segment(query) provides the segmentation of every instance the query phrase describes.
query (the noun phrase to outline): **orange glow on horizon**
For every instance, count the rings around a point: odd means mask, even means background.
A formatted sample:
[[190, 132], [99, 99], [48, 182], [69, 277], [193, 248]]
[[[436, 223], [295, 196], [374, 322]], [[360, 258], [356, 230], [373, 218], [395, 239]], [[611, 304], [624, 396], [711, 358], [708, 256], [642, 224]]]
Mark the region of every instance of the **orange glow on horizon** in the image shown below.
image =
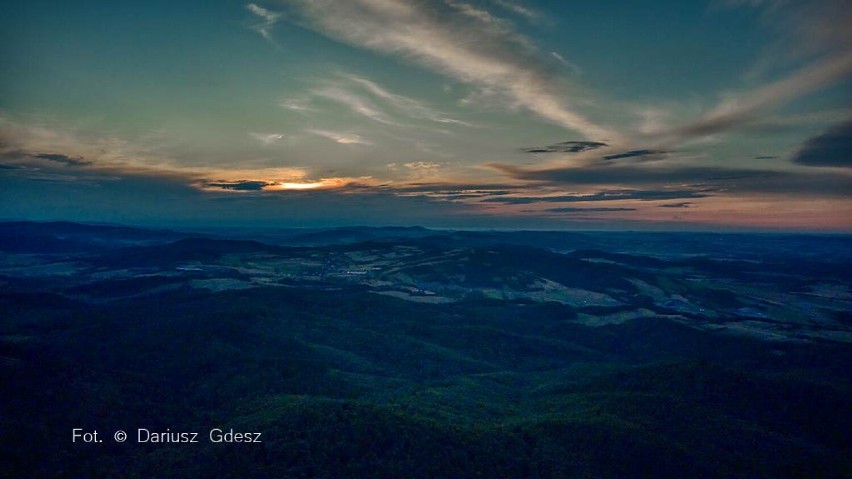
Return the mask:
[[280, 188], [285, 189], [294, 189], [298, 190], [307, 189], [312, 189], [319, 188], [326, 185], [324, 182], [320, 181], [321, 182], [299, 183], [289, 182], [279, 183]]
[[268, 189], [274, 190], [305, 190], [316, 189], [337, 188], [345, 186], [352, 183], [354, 179], [348, 178], [322, 178], [317, 181], [307, 181], [303, 182], [293, 181], [285, 181], [279, 182]]

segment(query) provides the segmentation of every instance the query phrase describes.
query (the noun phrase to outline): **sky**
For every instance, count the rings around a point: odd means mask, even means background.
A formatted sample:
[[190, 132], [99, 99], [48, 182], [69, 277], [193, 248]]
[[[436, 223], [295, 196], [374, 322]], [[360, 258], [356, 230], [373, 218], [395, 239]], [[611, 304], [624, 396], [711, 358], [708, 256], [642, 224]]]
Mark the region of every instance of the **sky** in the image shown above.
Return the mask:
[[518, 229], [852, 232], [852, 28], [852, 5], [846, 0], [727, 0], [695, 1], [393, 0], [147, 1], [143, 2], [16, 0], [3, 2], [0, 37], [0, 218], [181, 226], [319, 227], [351, 225]]

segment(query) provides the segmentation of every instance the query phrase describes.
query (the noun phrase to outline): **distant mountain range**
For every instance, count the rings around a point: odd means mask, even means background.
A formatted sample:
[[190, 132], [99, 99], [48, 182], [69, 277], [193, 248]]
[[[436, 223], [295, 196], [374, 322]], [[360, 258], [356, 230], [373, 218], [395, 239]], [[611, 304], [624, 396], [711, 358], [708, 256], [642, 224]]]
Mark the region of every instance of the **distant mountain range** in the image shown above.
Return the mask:
[[[188, 232], [68, 223], [0, 222], [0, 426], [6, 447], [0, 457], [0, 477], [468, 477], [611, 478], [688, 477], [723, 478], [850, 477], [852, 450], [852, 262], [849, 236], [652, 233], [444, 231], [415, 228], [345, 228], [322, 230], [248, 230]], [[200, 432], [199, 444], [138, 443], [136, 430]], [[262, 433], [264, 443], [222, 445], [205, 438], [211, 428]], [[75, 427], [101, 431], [103, 444], [77, 444], [68, 439]], [[117, 444], [111, 436], [118, 428], [131, 433], [132, 440]]]

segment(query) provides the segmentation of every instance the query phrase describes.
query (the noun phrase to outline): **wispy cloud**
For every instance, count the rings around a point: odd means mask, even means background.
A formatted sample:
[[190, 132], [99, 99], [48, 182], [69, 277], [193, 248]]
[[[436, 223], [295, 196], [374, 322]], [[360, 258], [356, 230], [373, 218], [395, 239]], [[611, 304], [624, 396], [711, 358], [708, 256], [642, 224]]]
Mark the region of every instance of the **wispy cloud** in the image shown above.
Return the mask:
[[550, 208], [543, 211], [549, 212], [564, 213], [578, 213], [601, 212], [615, 212], [636, 211], [636, 208], [614, 207], [588, 208], [564, 207], [558, 208]]
[[526, 196], [503, 196], [485, 199], [481, 202], [488, 203], [519, 204], [554, 203], [594, 202], [631, 200], [648, 201], [668, 200], [692, 198], [702, 198], [710, 196], [711, 191], [706, 189], [671, 189], [649, 190], [620, 189], [616, 190], [606, 190], [590, 194], [578, 195]]
[[[547, 62], [527, 38], [515, 32], [507, 21], [492, 21], [493, 16], [464, 2], [454, 1], [450, 6], [417, 2], [400, 2], [389, 0], [354, 0], [343, 2], [328, 0], [287, 0], [308, 26], [329, 36], [354, 45], [388, 54], [400, 56], [460, 81], [504, 98], [510, 105], [528, 110], [546, 120], [595, 139], [613, 139], [617, 134], [593, 122], [572, 107], [563, 87], [563, 79], [548, 66]], [[479, 15], [481, 20], [470, 22], [470, 15]], [[468, 15], [457, 15], [464, 10]]]
[[253, 138], [257, 140], [265, 145], [269, 145], [275, 143], [284, 139], [286, 137], [282, 134], [278, 133], [257, 133], [253, 132], [248, 134]]
[[396, 93], [375, 81], [364, 76], [347, 73], [336, 73], [330, 77], [315, 79], [311, 82], [318, 85], [299, 97], [288, 99], [279, 103], [280, 107], [299, 112], [318, 112], [320, 107], [316, 105], [316, 100], [330, 101], [343, 106], [353, 113], [384, 125], [399, 127], [415, 127], [409, 120], [418, 120], [458, 126], [477, 127], [475, 124], [455, 118], [430, 106], [426, 102]]
[[286, 109], [299, 112], [312, 112], [317, 110], [309, 105], [311, 99], [297, 99], [292, 99], [283, 100], [278, 105]]
[[353, 75], [344, 75], [343, 77], [360, 86], [373, 95], [388, 103], [407, 116], [416, 119], [422, 119], [436, 122], [468, 126], [474, 126], [467, 122], [448, 117], [448, 116], [427, 106], [422, 102], [409, 97], [394, 93], [375, 82], [366, 78]]
[[754, 87], [725, 92], [716, 105], [692, 121], [682, 122], [680, 127], [655, 121], [654, 128], [643, 128], [647, 136], [671, 145], [736, 130], [762, 128], [773, 111], [820, 90], [852, 80], [852, 15], [852, 10], [847, 0], [823, 0], [801, 1], [777, 0], [717, 0], [716, 5], [729, 8], [753, 8], [760, 12], [763, 25], [776, 33], [776, 39], [770, 43], [770, 48], [759, 57], [756, 64], [745, 76], [751, 83], [775, 73], [774, 79]]
[[571, 62], [565, 58], [560, 54], [554, 51], [550, 51], [550, 55], [563, 65], [567, 67], [571, 70], [573, 74], [578, 76], [584, 74], [581, 68], [572, 62]]
[[770, 63], [782, 61], [784, 57], [795, 59], [845, 47], [852, 44], [852, 30], [848, 27], [852, 22], [852, 10], [847, 0], [817, 0], [801, 1], [779, 0], [719, 0], [721, 6], [731, 8], [753, 8], [760, 12], [763, 24], [781, 35], [774, 44], [769, 56], [775, 58], [762, 58], [759, 67], [766, 68]]
[[402, 165], [408, 169], [421, 170], [432, 170], [440, 168], [445, 164], [433, 162], [419, 161], [417, 162], [409, 162]]
[[787, 77], [757, 88], [735, 94], [731, 94], [716, 107], [696, 120], [672, 131], [678, 137], [692, 137], [709, 135], [726, 131], [753, 120], [777, 107], [822, 88], [838, 83], [852, 75], [852, 50], [821, 58], [806, 65]]
[[819, 170], [812, 172], [799, 170], [794, 171], [752, 168], [737, 168], [710, 166], [680, 166], [669, 164], [651, 167], [641, 164], [613, 164], [606, 163], [583, 167], [565, 167], [542, 169], [527, 169], [509, 165], [490, 165], [513, 179], [536, 182], [539, 187], [544, 186], [579, 187], [616, 185], [631, 188], [666, 188], [683, 189], [687, 187], [700, 194], [707, 194], [731, 196], [748, 193], [761, 193], [805, 197], [824, 197], [845, 198], [852, 189], [852, 176], [824, 172]]
[[259, 18], [261, 21], [251, 26], [251, 28], [260, 34], [266, 40], [274, 43], [272, 36], [272, 30], [275, 24], [279, 22], [282, 17], [282, 13], [271, 11], [254, 3], [250, 3], [245, 6], [247, 10]]
[[32, 155], [35, 158], [42, 159], [62, 164], [68, 166], [89, 166], [94, 163], [91, 161], [87, 161], [81, 157], [74, 158], [64, 154], [44, 153], [39, 153]]
[[516, 2], [509, 0], [491, 0], [497, 5], [508, 11], [525, 18], [528, 20], [536, 21], [541, 19], [541, 14], [538, 12], [528, 7]]
[[372, 143], [364, 139], [359, 135], [352, 133], [340, 133], [327, 130], [317, 129], [308, 129], [307, 132], [316, 135], [326, 138], [341, 144], [350, 145], [372, 145]]
[[162, 151], [164, 140], [158, 133], [148, 137], [144, 135], [135, 141], [115, 136], [86, 135], [76, 130], [57, 126], [51, 121], [42, 121], [30, 123], [19, 123], [0, 116], [0, 154], [8, 154], [17, 157], [17, 161], [48, 163], [66, 166], [83, 166], [98, 168], [120, 165], [152, 165], [168, 163], [170, 159]]
[[353, 112], [377, 122], [388, 125], [395, 125], [398, 123], [393, 120], [389, 116], [372, 102], [366, 98], [340, 87], [329, 87], [320, 89], [314, 90], [312, 94], [338, 103], [345, 106]]

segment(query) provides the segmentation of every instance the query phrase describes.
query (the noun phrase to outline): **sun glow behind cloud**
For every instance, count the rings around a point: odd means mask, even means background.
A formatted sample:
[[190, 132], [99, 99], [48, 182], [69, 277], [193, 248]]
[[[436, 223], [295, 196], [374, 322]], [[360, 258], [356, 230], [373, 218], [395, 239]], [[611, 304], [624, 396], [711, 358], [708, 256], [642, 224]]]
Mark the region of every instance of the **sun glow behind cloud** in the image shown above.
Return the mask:
[[237, 179], [212, 181], [205, 179], [198, 180], [193, 184], [203, 191], [261, 192], [270, 192], [292, 190], [300, 190], [341, 189], [351, 185], [357, 185], [368, 188], [375, 184], [371, 177], [351, 178], [323, 178], [316, 180], [310, 180], [301, 175], [295, 175], [299, 177], [285, 180], [273, 177], [266, 179], [244, 179], [248, 178], [261, 178], [257, 176], [241, 176]]
[[309, 189], [313, 189], [322, 187], [326, 184], [323, 182], [301, 183], [284, 182], [277, 185], [283, 189], [293, 189], [298, 190]]
[[326, 188], [339, 188], [351, 183], [353, 180], [340, 178], [330, 178], [328, 179], [322, 179], [318, 181], [306, 182], [286, 182], [280, 183], [276, 186], [282, 189], [289, 190], [304, 190]]

